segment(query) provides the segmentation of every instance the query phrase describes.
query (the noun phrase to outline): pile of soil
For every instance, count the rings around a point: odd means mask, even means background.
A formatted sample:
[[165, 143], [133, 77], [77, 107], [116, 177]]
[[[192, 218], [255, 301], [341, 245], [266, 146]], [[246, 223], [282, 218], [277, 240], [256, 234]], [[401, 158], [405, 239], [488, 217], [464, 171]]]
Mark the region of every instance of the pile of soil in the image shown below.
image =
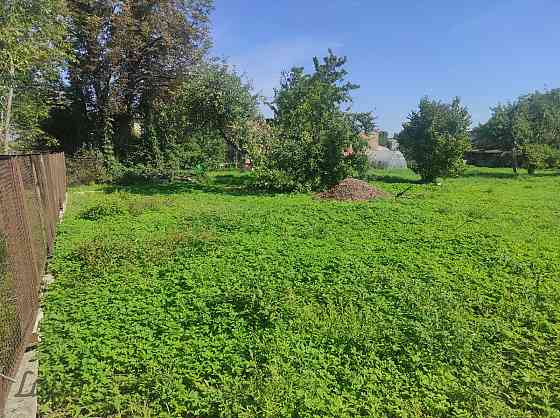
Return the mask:
[[389, 195], [387, 193], [373, 187], [365, 181], [362, 181], [349, 177], [325, 192], [317, 194], [317, 197], [321, 199], [332, 199], [342, 201], [365, 201], [380, 197], [385, 197]]

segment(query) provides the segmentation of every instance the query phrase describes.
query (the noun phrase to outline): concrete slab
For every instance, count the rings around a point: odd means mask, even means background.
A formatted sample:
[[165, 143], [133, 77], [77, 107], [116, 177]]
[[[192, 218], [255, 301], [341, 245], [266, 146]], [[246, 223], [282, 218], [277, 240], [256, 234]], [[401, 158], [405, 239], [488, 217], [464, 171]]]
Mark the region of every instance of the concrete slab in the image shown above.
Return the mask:
[[21, 365], [15, 378], [16, 382], [11, 384], [4, 415], [4, 418], [36, 418], [37, 414], [37, 399], [36, 386], [38, 375], [38, 363], [35, 351], [29, 351], [24, 354]]
[[53, 275], [49, 274], [47, 274], [43, 276], [43, 286], [48, 286], [54, 282], [54, 278]]

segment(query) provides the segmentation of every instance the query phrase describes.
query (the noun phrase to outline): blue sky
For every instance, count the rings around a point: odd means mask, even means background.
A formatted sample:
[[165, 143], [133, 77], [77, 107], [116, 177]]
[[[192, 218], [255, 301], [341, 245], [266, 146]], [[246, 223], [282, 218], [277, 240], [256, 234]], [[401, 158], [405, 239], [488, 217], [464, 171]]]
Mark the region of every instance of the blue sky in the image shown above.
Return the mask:
[[379, 128], [393, 132], [398, 131], [406, 116], [424, 95], [444, 100], [459, 96], [468, 107], [475, 123], [486, 121], [490, 114], [489, 107], [537, 89], [560, 87], [560, 0], [398, 0], [386, 1], [364, 0], [215, 0], [213, 19], [214, 54], [226, 58], [251, 80], [256, 90], [267, 96], [272, 95], [273, 88], [278, 85], [281, 72], [295, 66], [310, 67], [313, 56], [325, 56], [328, 48], [332, 48], [336, 54], [348, 56], [349, 80], [362, 86], [355, 94], [354, 110], [374, 110]]

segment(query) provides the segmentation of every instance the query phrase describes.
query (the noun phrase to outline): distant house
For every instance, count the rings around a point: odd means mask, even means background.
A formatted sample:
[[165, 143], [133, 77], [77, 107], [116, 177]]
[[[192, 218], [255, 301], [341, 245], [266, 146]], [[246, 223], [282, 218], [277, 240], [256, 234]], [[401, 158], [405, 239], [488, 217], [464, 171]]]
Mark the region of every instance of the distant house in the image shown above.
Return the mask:
[[373, 150], [377, 149], [380, 145], [380, 133], [377, 131], [375, 131], [369, 134], [362, 134], [362, 139], [364, 139], [368, 144], [368, 150]]
[[511, 167], [513, 163], [513, 156], [511, 151], [506, 151], [498, 149], [475, 149], [465, 153], [465, 161], [471, 165], [483, 167]]
[[[379, 132], [375, 131], [373, 133], [367, 134], [363, 133], [361, 134], [361, 138], [367, 142], [367, 150], [366, 152], [377, 149], [380, 145], [379, 144], [380, 137]], [[344, 151], [344, 155], [347, 156], [352, 155], [354, 152], [352, 147], [350, 147]]]

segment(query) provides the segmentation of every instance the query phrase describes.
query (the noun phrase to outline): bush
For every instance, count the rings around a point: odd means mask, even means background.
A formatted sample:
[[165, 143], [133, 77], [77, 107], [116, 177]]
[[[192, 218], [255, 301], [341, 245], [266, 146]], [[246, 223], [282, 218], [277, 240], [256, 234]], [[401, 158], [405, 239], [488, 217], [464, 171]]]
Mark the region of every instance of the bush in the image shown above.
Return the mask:
[[284, 78], [271, 106], [275, 115], [272, 129], [266, 143], [260, 145], [255, 159], [256, 175], [256, 183], [267, 189], [290, 191], [322, 190], [339, 182], [349, 176], [362, 176], [367, 168], [367, 159], [365, 155], [366, 142], [359, 136], [361, 132], [373, 130], [373, 116], [369, 113], [352, 113], [340, 110], [351, 103], [350, 92], [359, 87], [344, 81], [347, 74], [343, 67], [346, 62], [346, 58], [338, 58], [330, 50], [328, 55], [321, 64], [316, 57], [314, 74], [305, 74], [303, 68], [294, 68]]
[[446, 177], [459, 175], [465, 169], [464, 156], [470, 147], [470, 139], [468, 130], [471, 122], [470, 116], [466, 108], [461, 106], [459, 98], [454, 99], [452, 103], [448, 104], [423, 98], [420, 102], [418, 111], [413, 111], [408, 117], [408, 121], [403, 124], [403, 129], [398, 137], [402, 152], [414, 171], [421, 176], [424, 181], [433, 182], [439, 177]]
[[207, 178], [208, 174], [208, 169], [206, 165], [202, 163], [200, 163], [196, 165], [193, 170], [193, 174], [197, 177], [203, 179]]
[[180, 172], [170, 169], [168, 164], [157, 166], [150, 164], [135, 163], [137, 164], [122, 165], [118, 171], [114, 174], [112, 182], [115, 184], [123, 186], [133, 185], [137, 185], [165, 180], [173, 179]]
[[95, 183], [103, 183], [109, 181], [112, 177], [106, 166], [104, 158], [100, 151], [89, 148], [81, 148], [74, 156], [66, 158], [66, 167], [68, 183], [70, 185], [85, 185]]
[[80, 214], [80, 218], [85, 220], [96, 221], [104, 218], [123, 215], [128, 213], [127, 209], [122, 204], [115, 202], [104, 202], [91, 207], [85, 210]]
[[548, 168], [560, 168], [560, 149], [558, 149], [551, 147], [550, 149], [550, 153], [546, 156], [545, 161], [547, 169]]
[[263, 167], [258, 167], [255, 171], [255, 180], [252, 185], [256, 189], [265, 190], [273, 192], [293, 191], [294, 190], [302, 189], [303, 185], [296, 180], [285, 171], [279, 169]]
[[553, 168], [558, 166], [558, 162], [560, 159], [559, 151], [547, 144], [526, 144], [521, 147], [523, 158], [524, 167], [528, 170], [529, 174], [534, 174], [537, 169]]
[[139, 164], [137, 165], [124, 167], [120, 174], [113, 179], [113, 182], [118, 185], [124, 186], [131, 185], [142, 184], [152, 180], [152, 177], [148, 174], [148, 170], [143, 166]]

